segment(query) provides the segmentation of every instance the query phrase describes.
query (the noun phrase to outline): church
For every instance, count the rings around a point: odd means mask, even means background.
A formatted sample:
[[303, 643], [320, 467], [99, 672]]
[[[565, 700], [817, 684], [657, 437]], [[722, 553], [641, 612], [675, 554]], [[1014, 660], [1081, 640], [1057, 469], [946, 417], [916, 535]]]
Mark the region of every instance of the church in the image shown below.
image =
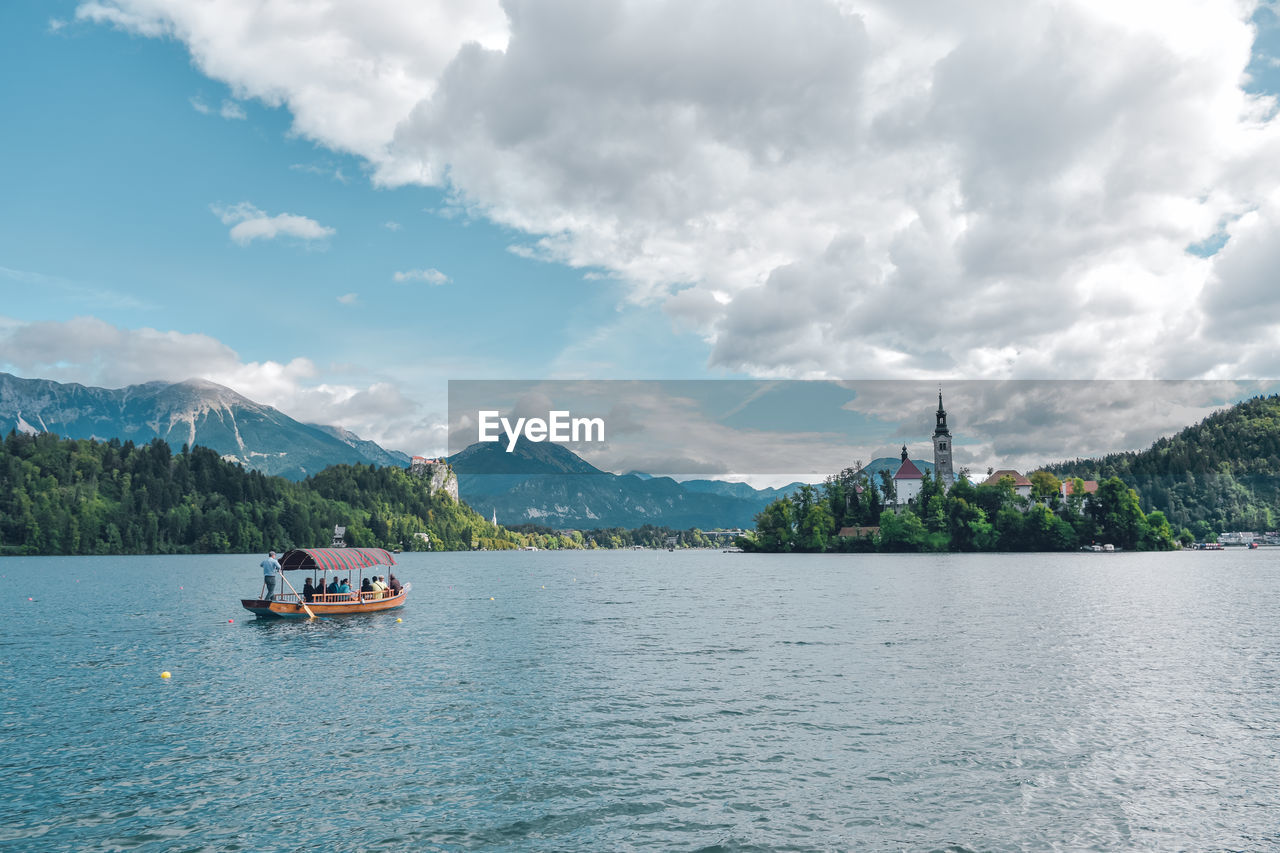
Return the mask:
[[[947, 414], [944, 407], [941, 388], [939, 390], [935, 429], [932, 436], [934, 463], [934, 476], [948, 491], [954, 483], [954, 474], [952, 460], [952, 438], [947, 422]], [[918, 496], [922, 484], [923, 474], [917, 465], [908, 458], [907, 447], [903, 445], [901, 453], [901, 463], [892, 478], [896, 494], [896, 503], [902, 506]]]

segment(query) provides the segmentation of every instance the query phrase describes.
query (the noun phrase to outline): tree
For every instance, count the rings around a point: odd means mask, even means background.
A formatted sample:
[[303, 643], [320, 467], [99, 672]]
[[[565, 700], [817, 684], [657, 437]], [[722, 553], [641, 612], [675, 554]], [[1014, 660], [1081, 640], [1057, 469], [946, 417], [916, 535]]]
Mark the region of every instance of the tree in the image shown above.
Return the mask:
[[896, 503], [897, 499], [896, 486], [891, 475], [887, 469], [882, 469], [879, 473], [880, 481], [880, 490], [883, 495], [883, 503], [887, 506]]
[[942, 529], [941, 519], [945, 519], [945, 488], [941, 481], [934, 478], [928, 471], [923, 471], [922, 475], [921, 486], [917, 495], [913, 500], [917, 514], [931, 531], [937, 531]]
[[1217, 542], [1217, 534], [1206, 520], [1198, 520], [1191, 525], [1190, 531], [1194, 538], [1194, 541], [1207, 542]]
[[825, 502], [818, 502], [811, 505], [800, 520], [797, 533], [798, 545], [799, 550], [814, 552], [821, 552], [827, 549], [830, 536], [834, 529], [835, 520]]
[[1140, 545], [1145, 530], [1146, 522], [1135, 490], [1131, 489], [1117, 477], [1112, 477], [1099, 484], [1097, 491], [1092, 495], [1088, 503], [1089, 513], [1097, 525], [1097, 536], [1109, 544], [1126, 549], [1134, 549]]
[[1033, 472], [1029, 478], [1032, 484], [1031, 493], [1033, 500], [1041, 502], [1054, 502], [1061, 497], [1062, 482], [1050, 472], [1041, 470]]
[[918, 516], [909, 510], [904, 510], [900, 513], [896, 513], [891, 510], [885, 510], [880, 517], [880, 549], [887, 551], [919, 551], [925, 549], [928, 539], [928, 533]]
[[1179, 546], [1172, 527], [1162, 511], [1154, 511], [1147, 515], [1140, 545], [1145, 550], [1173, 550]]
[[792, 501], [780, 499], [770, 504], [756, 516], [756, 543], [760, 550], [768, 552], [790, 552], [795, 547], [794, 514]]

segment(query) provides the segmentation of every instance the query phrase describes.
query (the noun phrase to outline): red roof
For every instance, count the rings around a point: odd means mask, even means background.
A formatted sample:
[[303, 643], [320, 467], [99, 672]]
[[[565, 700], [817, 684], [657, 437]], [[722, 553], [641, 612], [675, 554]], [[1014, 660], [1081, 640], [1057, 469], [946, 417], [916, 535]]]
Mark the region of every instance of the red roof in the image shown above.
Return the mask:
[[902, 463], [893, 478], [894, 480], [907, 479], [923, 479], [923, 475], [916, 465], [910, 459], [906, 459]]
[[987, 478], [981, 485], [997, 485], [1001, 479], [1007, 476], [1012, 478], [1015, 487], [1028, 487], [1032, 485], [1028, 479], [1016, 471], [1011, 469], [1002, 469], [996, 471]]
[[315, 549], [296, 549], [288, 551], [280, 558], [281, 571], [298, 570], [344, 571], [383, 566], [397, 565], [394, 559], [386, 550], [378, 548], [319, 548]]
[[[1083, 481], [1084, 491], [1087, 494], [1095, 493], [1098, 488], [1098, 482], [1094, 480]], [[1071, 479], [1063, 480], [1063, 495], [1066, 496], [1073, 494], [1073, 482]]]

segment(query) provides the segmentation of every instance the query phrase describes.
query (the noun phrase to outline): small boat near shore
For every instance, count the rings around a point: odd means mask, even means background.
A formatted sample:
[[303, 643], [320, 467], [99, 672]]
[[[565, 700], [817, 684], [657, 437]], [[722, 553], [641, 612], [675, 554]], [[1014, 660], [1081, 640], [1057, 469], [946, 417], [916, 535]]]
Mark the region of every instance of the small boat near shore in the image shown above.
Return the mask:
[[[241, 599], [242, 607], [261, 618], [298, 618], [378, 612], [395, 609], [404, 605], [412, 584], [406, 584], [398, 593], [391, 590], [359, 591], [360, 575], [363, 570], [397, 565], [390, 552], [379, 548], [344, 548], [295, 549], [285, 552], [280, 559], [281, 576], [285, 579], [286, 590], [266, 599]], [[289, 582], [283, 573], [292, 571], [311, 571], [314, 582], [328, 574], [345, 574], [353, 592], [333, 594], [317, 592], [305, 600]]]

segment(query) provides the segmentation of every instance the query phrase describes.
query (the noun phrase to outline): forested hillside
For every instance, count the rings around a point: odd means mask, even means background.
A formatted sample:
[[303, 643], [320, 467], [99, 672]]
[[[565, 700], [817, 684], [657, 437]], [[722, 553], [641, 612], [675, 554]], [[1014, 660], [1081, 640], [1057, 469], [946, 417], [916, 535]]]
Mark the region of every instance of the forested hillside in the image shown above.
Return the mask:
[[[470, 548], [473, 540], [479, 547], [500, 548], [522, 545], [528, 537], [496, 527], [470, 509], [443, 494], [428, 494], [424, 481], [396, 466], [337, 465], [299, 483], [246, 470], [204, 447], [185, 448], [177, 454], [161, 439], [138, 447], [129, 442], [61, 439], [47, 432], [34, 436], [12, 431], [0, 444], [0, 554], [237, 553], [328, 545], [334, 524], [346, 525], [348, 545], [402, 547], [408, 550]], [[429, 533], [430, 544], [413, 534]]]
[[1100, 480], [1117, 476], [1138, 493], [1144, 511], [1161, 510], [1175, 527], [1188, 526], [1202, 539], [1205, 531], [1274, 530], [1280, 517], [1280, 395], [1250, 399], [1213, 415], [1171, 437], [1158, 440], [1146, 451], [1111, 454], [1100, 459], [1085, 459], [1055, 464], [1045, 468], [1061, 478], [1074, 477]]

